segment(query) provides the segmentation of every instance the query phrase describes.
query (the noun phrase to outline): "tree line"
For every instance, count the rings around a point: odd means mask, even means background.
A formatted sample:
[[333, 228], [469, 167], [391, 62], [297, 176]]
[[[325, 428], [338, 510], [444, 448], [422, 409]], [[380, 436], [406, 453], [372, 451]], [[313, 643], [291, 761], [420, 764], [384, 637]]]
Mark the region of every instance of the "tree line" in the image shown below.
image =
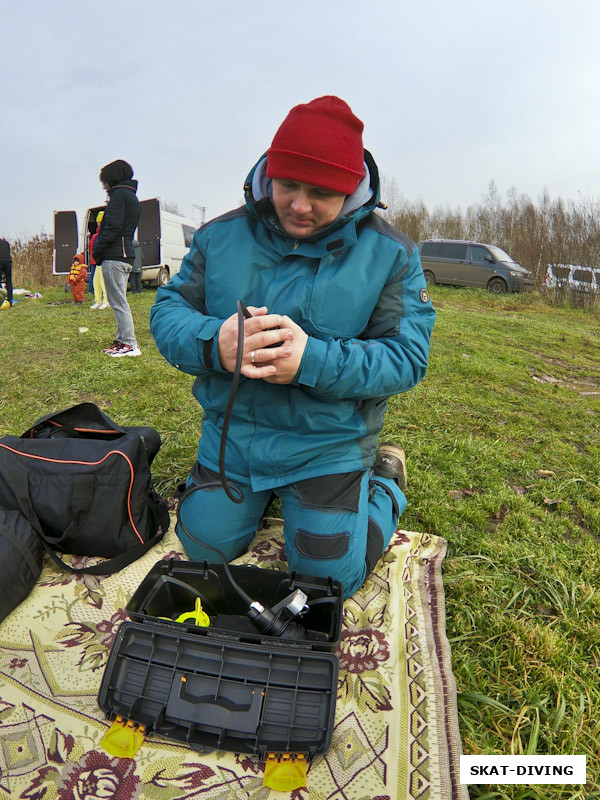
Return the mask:
[[[395, 179], [382, 178], [382, 199], [387, 205], [387, 209], [380, 212], [384, 218], [416, 242], [431, 238], [467, 239], [499, 246], [534, 274], [537, 285], [541, 285], [547, 265], [561, 263], [600, 267], [600, 202], [587, 197], [581, 197], [577, 200], [551, 199], [546, 191], [534, 203], [526, 194], [520, 194], [513, 188], [502, 198], [493, 180], [490, 184], [480, 203], [470, 205], [464, 212], [460, 208], [436, 207], [430, 210], [422, 199], [409, 200], [399, 190]], [[25, 243], [18, 240], [12, 243], [15, 285], [26, 282], [37, 286], [56, 285], [64, 282], [64, 277], [52, 276], [52, 238], [42, 234]]]
[[382, 181], [382, 199], [388, 206], [382, 214], [386, 220], [401, 230], [415, 242], [431, 238], [468, 239], [498, 246], [511, 255], [514, 260], [531, 271], [540, 285], [548, 264], [573, 264], [600, 267], [600, 204], [597, 200], [581, 197], [577, 200], [551, 199], [546, 190], [534, 204], [528, 195], [520, 194], [513, 188], [502, 198], [493, 179], [480, 203], [471, 205], [465, 210], [437, 207], [430, 211], [421, 199], [409, 200], [399, 191], [395, 180], [384, 177]]
[[60, 285], [65, 283], [67, 276], [53, 276], [52, 271], [53, 247], [54, 242], [52, 237], [48, 237], [46, 234], [34, 235], [28, 242], [18, 239], [11, 242], [11, 252], [13, 263], [13, 283], [15, 287], [34, 289], [39, 287]]

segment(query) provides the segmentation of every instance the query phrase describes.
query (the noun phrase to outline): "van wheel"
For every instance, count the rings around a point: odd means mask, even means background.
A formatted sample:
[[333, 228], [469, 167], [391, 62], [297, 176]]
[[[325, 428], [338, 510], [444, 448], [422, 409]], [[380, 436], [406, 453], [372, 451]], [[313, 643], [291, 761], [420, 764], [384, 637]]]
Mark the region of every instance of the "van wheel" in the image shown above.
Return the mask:
[[490, 293], [499, 294], [507, 292], [507, 285], [502, 278], [493, 278], [488, 284], [487, 288]]
[[436, 280], [434, 274], [429, 270], [425, 270], [424, 273], [424, 277], [427, 285], [434, 285], [436, 284]]
[[164, 286], [168, 283], [169, 279], [169, 275], [168, 270], [164, 268], [160, 268], [157, 278], [157, 286]]

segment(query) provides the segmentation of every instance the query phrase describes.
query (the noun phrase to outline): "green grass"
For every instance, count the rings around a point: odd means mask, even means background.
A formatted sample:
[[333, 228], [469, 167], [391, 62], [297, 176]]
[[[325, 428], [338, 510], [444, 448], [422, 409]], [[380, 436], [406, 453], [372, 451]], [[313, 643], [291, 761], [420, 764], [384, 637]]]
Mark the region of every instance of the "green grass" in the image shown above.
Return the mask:
[[[581, 394], [600, 390], [600, 315], [594, 311], [546, 305], [537, 294], [493, 297], [481, 291], [433, 287], [432, 294], [438, 313], [427, 377], [417, 388], [390, 401], [384, 435], [404, 445], [409, 469], [408, 505], [401, 526], [442, 536], [449, 542], [444, 569], [448, 634], [452, 647], [464, 752], [471, 753], [587, 754], [588, 787], [471, 786], [471, 798], [599, 798], [600, 703], [600, 395]], [[85, 400], [94, 401], [120, 424], [151, 424], [160, 431], [164, 444], [152, 467], [158, 491], [168, 496], [185, 477], [195, 457], [201, 412], [190, 393], [192, 379], [171, 368], [158, 354], [149, 332], [148, 313], [155, 295], [152, 289], [130, 299], [143, 357], [134, 359], [110, 359], [99, 351], [115, 337], [113, 313], [47, 303], [68, 297], [59, 289], [42, 289], [44, 299], [24, 299], [9, 311], [0, 312], [1, 385], [0, 390], [0, 434], [19, 434], [42, 414]]]

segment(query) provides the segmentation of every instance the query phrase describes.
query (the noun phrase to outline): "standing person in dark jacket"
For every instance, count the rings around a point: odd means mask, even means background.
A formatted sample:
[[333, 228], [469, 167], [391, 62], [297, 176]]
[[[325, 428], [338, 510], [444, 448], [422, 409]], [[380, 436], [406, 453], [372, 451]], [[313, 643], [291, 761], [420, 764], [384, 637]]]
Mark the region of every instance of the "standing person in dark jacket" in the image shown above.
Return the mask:
[[135, 356], [141, 355], [135, 336], [132, 314], [126, 298], [127, 282], [135, 257], [133, 242], [133, 235], [138, 225], [140, 214], [140, 205], [136, 195], [138, 180], [132, 180], [133, 170], [130, 164], [122, 160], [117, 160], [105, 166], [100, 171], [99, 178], [109, 197], [93, 248], [93, 256], [104, 277], [108, 301], [113, 310], [117, 326], [116, 338], [111, 346], [102, 351], [114, 357]]
[[12, 261], [9, 241], [1, 237], [0, 242], [0, 282], [4, 282], [6, 286], [7, 295], [6, 299], [12, 307], [13, 302], [12, 265]]

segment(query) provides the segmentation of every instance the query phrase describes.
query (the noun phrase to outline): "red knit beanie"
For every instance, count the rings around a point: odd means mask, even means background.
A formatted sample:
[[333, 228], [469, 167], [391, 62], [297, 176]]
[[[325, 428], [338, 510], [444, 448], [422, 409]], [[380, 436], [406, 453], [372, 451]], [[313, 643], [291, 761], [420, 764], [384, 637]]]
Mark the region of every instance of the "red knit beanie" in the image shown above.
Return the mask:
[[335, 96], [324, 96], [292, 108], [276, 133], [267, 154], [267, 176], [271, 178], [284, 178], [322, 187], [349, 195], [353, 193], [364, 175], [364, 155], [362, 139], [363, 124], [352, 112], [347, 103]]

